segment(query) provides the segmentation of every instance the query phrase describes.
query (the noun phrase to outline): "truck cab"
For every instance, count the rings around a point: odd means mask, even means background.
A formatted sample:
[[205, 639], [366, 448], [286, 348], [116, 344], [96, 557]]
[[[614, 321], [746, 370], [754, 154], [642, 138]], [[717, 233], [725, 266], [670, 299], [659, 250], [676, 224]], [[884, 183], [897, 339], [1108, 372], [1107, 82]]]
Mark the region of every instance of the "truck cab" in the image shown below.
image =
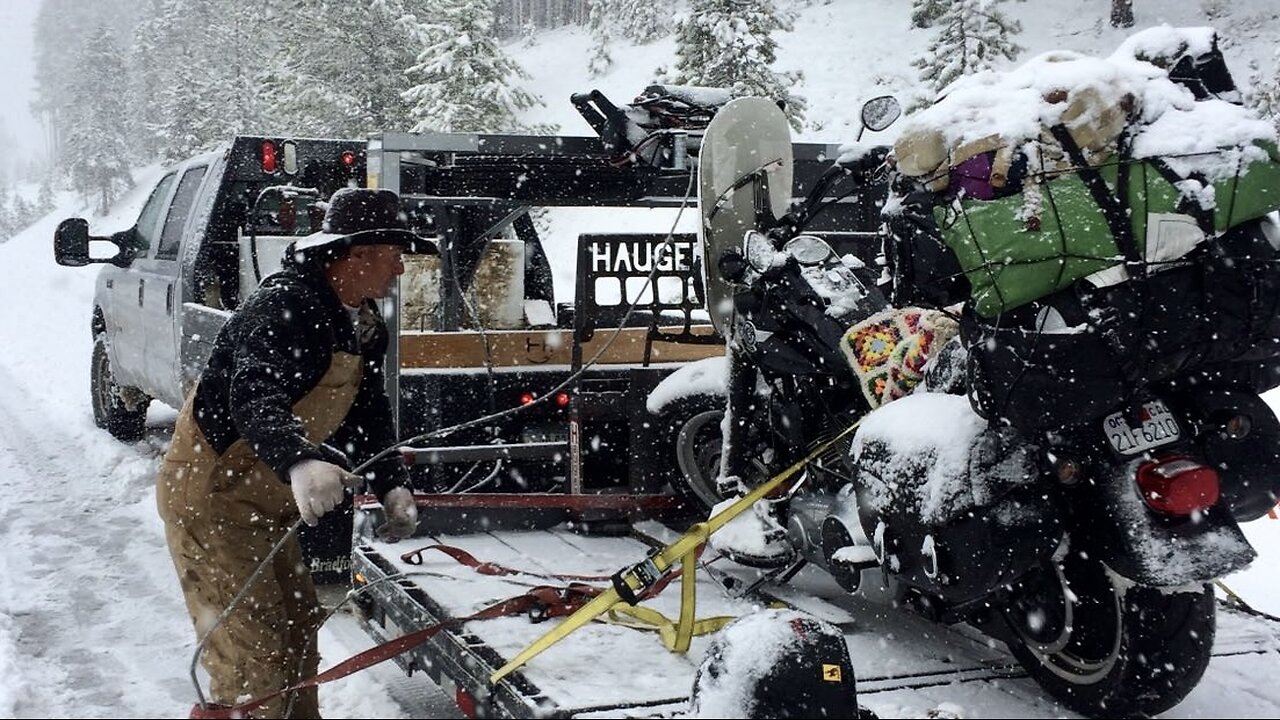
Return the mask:
[[[106, 238], [90, 236], [88, 223], [76, 217], [62, 222], [55, 235], [55, 257], [63, 265], [105, 264], [97, 279], [91, 327], [95, 343], [91, 382], [95, 422], [123, 441], [134, 441], [142, 437], [147, 406], [153, 398], [178, 408], [201, 372], [219, 328], [262, 277], [279, 267], [281, 250], [288, 241], [311, 232], [320, 219], [314, 203], [342, 186], [364, 184], [364, 144], [355, 140], [320, 140], [240, 136], [217, 150], [195, 156], [167, 168], [150, 193], [134, 227]], [[275, 188], [266, 198], [275, 202], [258, 202], [265, 189]], [[298, 190], [293, 193], [280, 193], [279, 186]]]

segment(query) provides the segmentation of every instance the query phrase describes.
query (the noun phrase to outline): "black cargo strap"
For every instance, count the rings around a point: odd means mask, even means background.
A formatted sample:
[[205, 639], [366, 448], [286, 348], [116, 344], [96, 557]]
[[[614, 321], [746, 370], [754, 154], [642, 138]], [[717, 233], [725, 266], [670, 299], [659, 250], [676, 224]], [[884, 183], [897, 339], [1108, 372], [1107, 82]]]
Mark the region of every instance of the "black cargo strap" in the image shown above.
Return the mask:
[[1065, 125], [1059, 124], [1049, 129], [1068, 155], [1089, 192], [1102, 212], [1119, 250], [1124, 253], [1127, 268], [1131, 278], [1144, 276], [1146, 271], [1145, 258], [1138, 248], [1133, 232], [1127, 199], [1128, 175], [1128, 149], [1126, 136], [1122, 135], [1118, 143], [1117, 190], [1114, 194], [1096, 169], [1089, 164]]
[[1204, 187], [1208, 187], [1210, 183], [1202, 173], [1192, 173], [1184, 177], [1175, 172], [1163, 158], [1151, 158], [1148, 163], [1155, 168], [1162, 178], [1179, 192], [1176, 210], [1193, 218], [1206, 237], [1211, 237], [1216, 233], [1214, 215], [1214, 211], [1203, 207], [1194, 199], [1182, 194], [1179, 183], [1190, 180], [1198, 182]]

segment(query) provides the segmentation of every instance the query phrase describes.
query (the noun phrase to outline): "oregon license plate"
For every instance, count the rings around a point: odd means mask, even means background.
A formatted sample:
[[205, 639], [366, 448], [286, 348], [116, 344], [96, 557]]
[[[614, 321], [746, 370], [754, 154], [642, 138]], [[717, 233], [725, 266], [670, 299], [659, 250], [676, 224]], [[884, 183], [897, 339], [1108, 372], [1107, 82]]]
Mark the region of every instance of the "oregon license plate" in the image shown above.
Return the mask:
[[1104, 430], [1109, 443], [1116, 452], [1127, 455], [1138, 454], [1147, 450], [1173, 443], [1181, 438], [1181, 431], [1176, 419], [1165, 403], [1159, 400], [1154, 400], [1144, 404], [1138, 415], [1139, 424], [1135, 426], [1129, 422], [1126, 412], [1116, 412], [1106, 417], [1103, 422]]

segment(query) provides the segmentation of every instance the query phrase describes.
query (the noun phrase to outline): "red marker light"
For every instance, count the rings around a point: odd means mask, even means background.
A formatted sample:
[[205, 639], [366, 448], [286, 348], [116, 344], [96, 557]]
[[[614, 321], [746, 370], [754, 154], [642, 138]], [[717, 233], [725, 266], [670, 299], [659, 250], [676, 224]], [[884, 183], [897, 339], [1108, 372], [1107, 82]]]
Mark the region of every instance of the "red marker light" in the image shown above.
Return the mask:
[[349, 168], [355, 165], [357, 157], [355, 152], [348, 150], [341, 152], [340, 158], [343, 165]]
[[567, 407], [570, 403], [571, 398], [567, 392], [561, 391], [556, 394], [554, 399], [557, 406], [562, 408]]
[[261, 150], [261, 166], [264, 173], [273, 174], [277, 171], [277, 152], [275, 144], [271, 141], [267, 140], [262, 143]]
[[533, 393], [529, 392], [523, 392], [520, 397], [520, 401], [521, 405], [527, 405], [531, 404], [535, 401], [535, 397]]

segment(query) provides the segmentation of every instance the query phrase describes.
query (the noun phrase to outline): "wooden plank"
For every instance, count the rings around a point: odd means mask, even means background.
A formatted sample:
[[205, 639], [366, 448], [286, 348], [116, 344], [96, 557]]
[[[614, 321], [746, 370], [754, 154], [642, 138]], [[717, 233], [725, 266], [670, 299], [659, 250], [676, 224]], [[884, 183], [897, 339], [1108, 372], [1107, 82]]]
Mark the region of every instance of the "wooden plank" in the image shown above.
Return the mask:
[[[571, 363], [572, 330], [491, 330], [482, 334], [474, 331], [460, 332], [407, 332], [400, 335], [400, 363], [402, 369], [425, 369], [483, 367], [489, 364], [495, 367], [524, 367], [535, 368], [545, 365], [567, 365]], [[647, 328], [624, 328], [619, 331], [612, 329], [597, 329], [593, 338], [583, 346], [583, 361], [589, 360], [609, 342], [608, 348], [597, 362], [602, 365], [643, 363]], [[655, 341], [652, 345], [651, 363], [687, 362], [724, 354], [723, 344], [696, 344]], [[696, 335], [711, 336], [711, 325], [698, 325], [690, 329]], [[610, 343], [616, 331], [619, 337]]]

